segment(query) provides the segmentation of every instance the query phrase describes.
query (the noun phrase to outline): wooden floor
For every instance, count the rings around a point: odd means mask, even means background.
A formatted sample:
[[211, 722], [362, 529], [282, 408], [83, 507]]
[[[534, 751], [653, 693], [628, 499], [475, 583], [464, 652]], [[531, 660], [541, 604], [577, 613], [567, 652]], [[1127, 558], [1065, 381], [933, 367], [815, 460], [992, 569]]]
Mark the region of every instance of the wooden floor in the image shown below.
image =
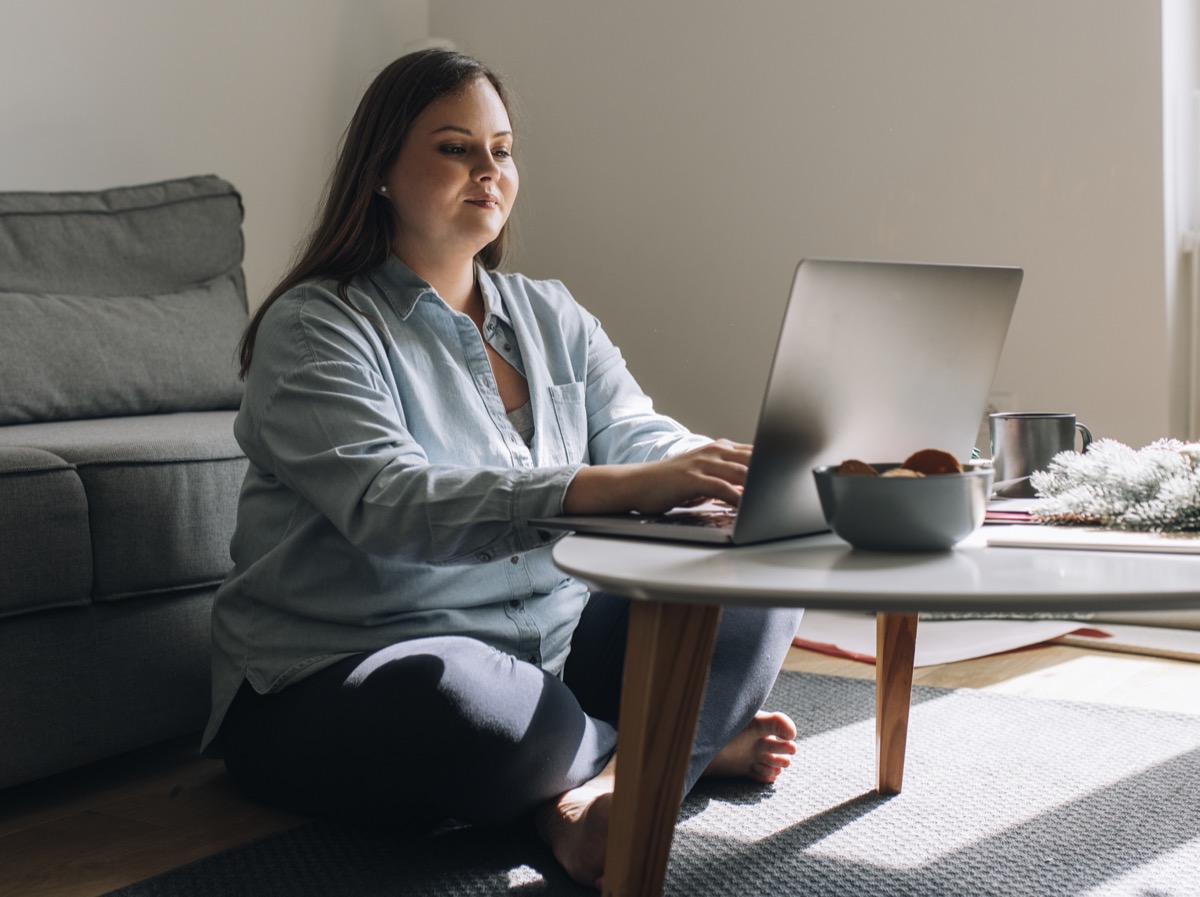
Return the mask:
[[[0, 793], [0, 897], [93, 897], [303, 821], [244, 800], [232, 789], [220, 763], [196, 756], [197, 738], [190, 738]], [[1108, 703], [1200, 714], [1200, 664], [1057, 646], [1046, 646], [997, 656], [916, 670], [914, 684], [978, 688], [1026, 695]], [[784, 668], [873, 679], [874, 666], [793, 649]]]

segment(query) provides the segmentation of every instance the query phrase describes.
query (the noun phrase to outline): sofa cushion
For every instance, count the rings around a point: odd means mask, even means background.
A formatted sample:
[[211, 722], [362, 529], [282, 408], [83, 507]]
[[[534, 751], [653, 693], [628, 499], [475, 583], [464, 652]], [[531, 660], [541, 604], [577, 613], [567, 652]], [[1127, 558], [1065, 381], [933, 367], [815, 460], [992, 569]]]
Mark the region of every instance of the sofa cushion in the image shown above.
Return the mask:
[[0, 427], [0, 445], [31, 445], [51, 453], [74, 466], [86, 494], [93, 563], [93, 600], [111, 600], [146, 593], [188, 588], [219, 582], [231, 568], [229, 545], [236, 519], [237, 499], [247, 462], [232, 434], [233, 410], [153, 415]]
[[[240, 391], [233, 365], [234, 351], [245, 322], [242, 301], [233, 277], [224, 277], [177, 293], [123, 297], [37, 296], [0, 292], [0, 355], [3, 380], [0, 384], [0, 423], [65, 420], [104, 416], [236, 407]], [[57, 351], [48, 344], [56, 341]]]
[[207, 176], [89, 193], [0, 193], [0, 414], [0, 424], [178, 411], [236, 408], [242, 392], [235, 365], [236, 344], [246, 318], [240, 197], [232, 186], [218, 178]]
[[92, 556], [88, 525], [88, 510], [83, 486], [73, 466], [51, 453], [34, 448], [0, 445], [0, 574], [0, 619], [34, 610], [87, 604], [92, 584]]

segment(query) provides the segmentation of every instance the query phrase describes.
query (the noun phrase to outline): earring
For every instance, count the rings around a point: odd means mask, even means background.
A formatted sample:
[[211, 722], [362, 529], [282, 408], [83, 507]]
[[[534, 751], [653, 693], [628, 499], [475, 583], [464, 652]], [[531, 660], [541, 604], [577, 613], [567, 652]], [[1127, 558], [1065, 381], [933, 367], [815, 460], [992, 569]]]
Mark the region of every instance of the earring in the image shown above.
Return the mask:
[[387, 193], [387, 189], [386, 185], [383, 185], [379, 187], [379, 191], [378, 192], [385, 195]]

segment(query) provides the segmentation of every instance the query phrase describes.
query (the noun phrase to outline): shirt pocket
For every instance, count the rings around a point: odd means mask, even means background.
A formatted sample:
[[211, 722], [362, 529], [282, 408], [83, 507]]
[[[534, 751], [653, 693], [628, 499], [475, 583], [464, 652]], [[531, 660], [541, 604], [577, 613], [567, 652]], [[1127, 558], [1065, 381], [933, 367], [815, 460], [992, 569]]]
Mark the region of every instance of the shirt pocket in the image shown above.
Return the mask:
[[560, 450], [564, 453], [559, 462], [566, 464], [586, 463], [588, 437], [585, 392], [585, 385], [579, 381], [549, 387], [548, 391], [559, 438], [557, 445], [551, 440], [547, 440], [547, 448], [553, 454]]

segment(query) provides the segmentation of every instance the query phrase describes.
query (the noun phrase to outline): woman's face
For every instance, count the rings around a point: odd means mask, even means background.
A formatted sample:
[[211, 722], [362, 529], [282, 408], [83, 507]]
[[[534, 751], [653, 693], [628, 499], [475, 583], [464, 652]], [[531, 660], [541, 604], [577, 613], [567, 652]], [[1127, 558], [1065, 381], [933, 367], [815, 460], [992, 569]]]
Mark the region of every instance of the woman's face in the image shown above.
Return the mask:
[[479, 77], [457, 93], [439, 98], [424, 109], [414, 121], [395, 162], [385, 176], [383, 194], [391, 200], [397, 221], [396, 252], [407, 264], [469, 260], [496, 237], [507, 220], [518, 191], [518, 174], [512, 154], [513, 142], [512, 128], [505, 106], [489, 80]]

